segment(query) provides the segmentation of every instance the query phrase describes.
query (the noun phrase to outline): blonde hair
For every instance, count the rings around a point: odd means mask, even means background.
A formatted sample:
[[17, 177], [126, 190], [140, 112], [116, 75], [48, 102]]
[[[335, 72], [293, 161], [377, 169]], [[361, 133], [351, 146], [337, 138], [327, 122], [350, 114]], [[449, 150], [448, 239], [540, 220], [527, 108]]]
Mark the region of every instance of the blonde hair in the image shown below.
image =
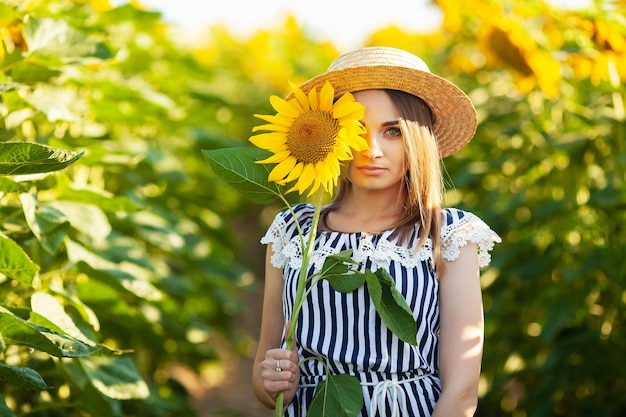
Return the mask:
[[[415, 238], [414, 233], [416, 223], [420, 226], [416, 248], [420, 248], [430, 236], [433, 246], [433, 258], [435, 269], [439, 272], [443, 272], [444, 266], [441, 251], [442, 200], [444, 187], [440, 156], [436, 139], [433, 133], [434, 117], [430, 109], [423, 100], [416, 96], [402, 91], [385, 89], [385, 91], [400, 114], [399, 124], [403, 135], [407, 167], [404, 184], [405, 189], [404, 200], [400, 202], [404, 210], [399, 220], [394, 226], [394, 235], [400, 242], [412, 244]], [[340, 205], [350, 186], [348, 181], [342, 177], [339, 183], [337, 194], [334, 200], [322, 210], [322, 221], [325, 221], [326, 215]]]

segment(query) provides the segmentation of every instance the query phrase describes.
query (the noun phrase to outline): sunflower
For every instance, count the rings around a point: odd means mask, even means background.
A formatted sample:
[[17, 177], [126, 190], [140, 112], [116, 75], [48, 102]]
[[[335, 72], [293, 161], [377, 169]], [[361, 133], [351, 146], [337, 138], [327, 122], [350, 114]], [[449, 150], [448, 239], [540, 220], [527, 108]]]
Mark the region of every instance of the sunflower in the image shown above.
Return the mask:
[[270, 124], [253, 127], [253, 133], [262, 130], [270, 132], [254, 135], [249, 140], [257, 147], [271, 151], [274, 155], [257, 163], [265, 164], [277, 164], [269, 174], [268, 180], [281, 185], [297, 181], [287, 192], [298, 191], [301, 195], [311, 186], [310, 195], [321, 187], [331, 194], [339, 176], [342, 162], [353, 159], [352, 151], [366, 150], [368, 146], [364, 138], [365, 129], [360, 121], [364, 116], [365, 107], [357, 102], [351, 93], [346, 93], [334, 102], [334, 87], [327, 81], [318, 93], [318, 88], [312, 88], [307, 95], [296, 84], [290, 83], [294, 97], [288, 100], [275, 96], [270, 96], [270, 102], [277, 113], [276, 115], [254, 115]]

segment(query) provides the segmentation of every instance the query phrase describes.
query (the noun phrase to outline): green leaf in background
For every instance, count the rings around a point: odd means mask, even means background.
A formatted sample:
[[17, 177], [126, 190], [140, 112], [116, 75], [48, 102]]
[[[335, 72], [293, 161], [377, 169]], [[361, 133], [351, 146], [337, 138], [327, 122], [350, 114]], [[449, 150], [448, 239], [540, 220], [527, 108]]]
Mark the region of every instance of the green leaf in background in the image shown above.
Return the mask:
[[61, 357], [63, 352], [53, 343], [39, 332], [35, 327], [20, 317], [14, 314], [10, 311], [0, 306], [0, 334], [7, 345], [13, 344], [30, 347], [37, 350], [48, 353], [54, 356]]
[[33, 280], [39, 270], [39, 266], [31, 261], [31, 260], [24, 250], [14, 241], [0, 232], [0, 273], [5, 275], [10, 278], [19, 281], [28, 285], [32, 285]]
[[84, 321], [86, 323], [95, 331], [100, 331], [100, 323], [97, 316], [94, 311], [83, 302], [77, 295], [55, 287], [50, 287], [49, 292], [64, 301], [64, 304], [70, 306], [76, 310]]
[[81, 121], [81, 116], [78, 114], [77, 103], [80, 103], [80, 99], [74, 90], [44, 84], [27, 90], [20, 91], [20, 96], [37, 110], [44, 114], [50, 122], [61, 121], [75, 122], [76, 123]]
[[78, 153], [73, 151], [63, 150], [39, 144], [22, 142], [8, 142], [6, 143], [0, 143], [0, 175], [16, 175], [35, 174], [53, 172], [63, 169], [77, 161], [85, 152]]
[[357, 271], [351, 270], [348, 264], [353, 264], [357, 263], [350, 257], [352, 250], [348, 250], [327, 257], [323, 265], [321, 272], [321, 278], [328, 280], [334, 290], [343, 293], [348, 293], [353, 291], [362, 286], [365, 281], [365, 275]]
[[366, 269], [365, 276], [368, 289], [376, 310], [384, 324], [397, 336], [403, 341], [412, 345], [417, 345], [417, 327], [411, 311], [403, 296], [396, 288], [392, 277], [386, 269], [379, 268], [375, 273]]
[[73, 338], [61, 334], [55, 333], [43, 327], [30, 323], [6, 309], [0, 306], [0, 334], [7, 345], [13, 344], [29, 347], [49, 354], [58, 357], [78, 357], [92, 354], [99, 350], [99, 348], [92, 348]]
[[142, 270], [138, 267], [133, 267], [130, 263], [120, 264], [110, 261], [89, 250], [80, 244], [67, 238], [65, 242], [68, 256], [70, 262], [78, 265], [81, 270], [92, 278], [97, 279], [118, 290], [122, 290], [137, 297], [152, 301], [162, 300], [163, 295], [144, 275], [145, 270]]
[[329, 374], [326, 379], [318, 383], [316, 390], [307, 415], [311, 417], [352, 417], [357, 416], [360, 412], [364, 401], [362, 389], [359, 381], [355, 376], [346, 374], [333, 375]]
[[57, 210], [67, 218], [73, 229], [79, 231], [90, 242], [95, 246], [105, 241], [112, 229], [106, 214], [96, 205], [70, 201], [57, 200], [50, 203], [49, 207]]
[[121, 400], [138, 399], [146, 399], [150, 394], [148, 386], [142, 378], [133, 360], [127, 357], [90, 357], [78, 359], [82, 368], [92, 385], [102, 393], [108, 397]]
[[70, 228], [69, 220], [67, 216], [56, 208], [47, 205], [37, 206], [36, 196], [32, 194], [21, 194], [20, 197], [25, 218], [29, 227], [35, 236], [40, 242], [44, 250], [51, 255], [56, 254], [62, 243]]
[[[18, 81], [21, 83], [31, 85], [38, 83], [49, 83], [56, 77], [60, 75], [60, 71], [51, 69], [42, 65], [46, 63], [38, 62], [20, 61], [22, 62], [17, 63], [11, 72], [14, 81]], [[59, 64], [58, 59], [55, 61], [55, 65]], [[48, 61], [52, 61], [52, 59], [48, 59]], [[30, 61], [33, 61], [32, 57]], [[37, 60], [41, 62], [41, 59]]]
[[[7, 133], [14, 131], [14, 129], [19, 129], [19, 127], [29, 120], [34, 118], [38, 112], [34, 109], [30, 107], [25, 108], [16, 109], [9, 112], [4, 119], [5, 128], [7, 129]], [[11, 139], [15, 136], [12, 135], [6, 139]]]
[[5, 177], [0, 175], [0, 192], [7, 193], [17, 193], [21, 192], [26, 191], [26, 187], [22, 184], [14, 181], [10, 178]]
[[29, 47], [28, 55], [33, 56], [49, 56], [61, 58], [66, 62], [74, 62], [86, 58], [90, 58], [107, 59], [111, 57], [111, 53], [105, 45], [95, 39], [84, 34], [69, 26], [67, 22], [48, 18], [41, 19], [31, 18], [28, 22], [23, 31], [23, 35]]
[[93, 386], [88, 376], [83, 369], [81, 362], [77, 359], [66, 359], [61, 362], [67, 375], [72, 384], [81, 390], [81, 395], [78, 400], [77, 405], [79, 404], [87, 410], [91, 411], [91, 415], [101, 417], [123, 417], [120, 401], [106, 396]]
[[1, 394], [0, 396], [0, 417], [17, 417], [15, 413], [10, 409], [7, 406], [3, 396]]
[[101, 350], [102, 346], [91, 347], [76, 339], [66, 335], [51, 331], [43, 327], [32, 324], [32, 326], [36, 329], [56, 346], [61, 352], [61, 357], [82, 357], [91, 355]]
[[92, 416], [105, 417], [120, 417], [124, 416], [120, 401], [115, 399], [110, 398], [104, 395], [91, 384], [85, 384], [82, 388], [81, 396], [79, 402], [85, 409], [90, 411]]
[[[30, 321], [41, 326], [48, 327], [46, 323], [52, 323], [56, 326], [64, 333], [88, 345], [93, 345], [97, 344], [81, 331], [72, 318], [68, 315], [63, 306], [56, 297], [50, 294], [42, 292], [35, 292], [31, 297], [31, 305], [32, 311]], [[45, 322], [38, 322], [32, 318], [35, 314], [40, 316], [41, 318], [45, 318]]]
[[149, 242], [156, 246], [169, 251], [183, 253], [188, 249], [185, 245], [185, 241], [181, 236], [175, 225], [171, 223], [166, 215], [152, 211], [139, 211], [129, 215], [126, 220], [132, 223], [144, 240]]
[[11, 366], [0, 363], [0, 381], [29, 389], [40, 391], [50, 388], [43, 379], [40, 374], [31, 368], [19, 366]]
[[[65, 173], [60, 173], [56, 176], [58, 195], [59, 200], [78, 202], [90, 204], [99, 208], [106, 212], [114, 212], [135, 213], [139, 208], [138, 203], [131, 200], [127, 196], [115, 195], [104, 190], [93, 187], [83, 186], [80, 187], [72, 183]], [[93, 152], [89, 153], [93, 158]], [[0, 176], [0, 181], [3, 179]]]
[[14, 10], [15, 9], [4, 2], [0, 2], [0, 25], [4, 26], [9, 24], [17, 18], [19, 17], [18, 13]]
[[0, 82], [0, 94], [2, 94], [6, 92], [17, 90], [17, 89], [26, 87], [28, 87], [24, 84], [13, 82]]
[[273, 202], [280, 195], [278, 190], [276, 184], [268, 181], [269, 174], [274, 166], [270, 164], [258, 164], [254, 162], [265, 159], [270, 156], [269, 152], [257, 148], [239, 147], [211, 150], [202, 150], [202, 152], [217, 175], [230, 184], [237, 190], [247, 197], [258, 203], [265, 204]]

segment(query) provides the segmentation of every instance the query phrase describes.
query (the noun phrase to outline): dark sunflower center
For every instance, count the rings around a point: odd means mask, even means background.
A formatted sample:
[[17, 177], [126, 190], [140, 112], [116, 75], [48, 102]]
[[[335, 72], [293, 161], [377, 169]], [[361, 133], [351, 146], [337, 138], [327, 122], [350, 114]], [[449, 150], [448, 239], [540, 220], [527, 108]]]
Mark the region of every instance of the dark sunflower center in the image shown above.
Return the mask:
[[287, 135], [287, 145], [290, 152], [297, 160], [306, 163], [314, 163], [325, 160], [327, 155], [333, 150], [340, 127], [337, 120], [333, 118], [329, 112], [317, 110], [312, 110], [302, 114], [295, 119]]

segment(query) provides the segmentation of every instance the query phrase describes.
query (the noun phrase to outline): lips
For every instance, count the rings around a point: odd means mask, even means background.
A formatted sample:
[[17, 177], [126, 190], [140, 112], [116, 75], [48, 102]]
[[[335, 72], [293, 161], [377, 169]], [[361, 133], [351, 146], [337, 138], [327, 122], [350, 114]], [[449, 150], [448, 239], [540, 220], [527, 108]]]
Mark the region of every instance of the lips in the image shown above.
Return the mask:
[[365, 165], [367, 166], [363, 166], [357, 167], [358, 170], [363, 173], [367, 175], [377, 175], [382, 173], [387, 170], [386, 169], [381, 167], [375, 166]]

